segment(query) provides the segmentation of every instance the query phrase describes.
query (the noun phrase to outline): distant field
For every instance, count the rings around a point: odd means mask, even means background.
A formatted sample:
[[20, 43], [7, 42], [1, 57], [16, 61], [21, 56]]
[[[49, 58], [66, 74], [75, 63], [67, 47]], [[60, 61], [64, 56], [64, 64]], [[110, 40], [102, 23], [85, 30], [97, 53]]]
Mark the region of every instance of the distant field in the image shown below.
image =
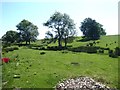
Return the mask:
[[[7, 57], [11, 58], [11, 62], [2, 65], [2, 69], [3, 73], [2, 72], [3, 83], [7, 83], [6, 84], [2, 86], [5, 88], [14, 88], [12, 87], [21, 88], [52, 88], [62, 79], [73, 77], [82, 76], [88, 76], [93, 78], [98, 81], [103, 83], [113, 88], [117, 88], [118, 86], [118, 58], [112, 58], [110, 57], [106, 54], [96, 54], [78, 53], [65, 50], [59, 51], [39, 50], [35, 50], [27, 48], [28, 47], [22, 46], [24, 47], [20, 47], [19, 50], [17, 50], [10, 52], [6, 53], [1, 57]], [[98, 41], [101, 43], [96, 44], [96, 46], [105, 47], [106, 47], [106, 44], [108, 44], [107, 48], [108, 47], [111, 49], [113, 49], [118, 46], [118, 36], [116, 35], [112, 36], [104, 36]], [[94, 42], [93, 41], [81, 42], [81, 37], [76, 37], [74, 41], [73, 42], [68, 44], [69, 45], [73, 46], [71, 47], [76, 47], [85, 45], [90, 42]], [[57, 43], [53, 43], [48, 46], [57, 46]], [[41, 41], [36, 41], [38, 42], [32, 43], [35, 44], [41, 44]], [[13, 76], [18, 75], [21, 77], [16, 78]], [[41, 52], [45, 52], [45, 54], [40, 54]], [[77, 63], [78, 64], [73, 64], [73, 63]]]

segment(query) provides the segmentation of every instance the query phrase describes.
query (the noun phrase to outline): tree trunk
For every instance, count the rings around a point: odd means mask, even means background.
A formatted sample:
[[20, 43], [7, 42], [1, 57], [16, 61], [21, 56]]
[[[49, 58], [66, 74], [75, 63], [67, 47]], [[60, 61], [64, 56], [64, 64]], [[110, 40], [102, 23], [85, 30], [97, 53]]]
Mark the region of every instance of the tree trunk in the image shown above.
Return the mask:
[[27, 46], [27, 42], [26, 40], [26, 44]]
[[29, 41], [29, 46], [30, 44], [30, 39]]
[[57, 28], [58, 32], [58, 45], [59, 49], [62, 49], [61, 38], [60, 32], [59, 28]]
[[30, 42], [29, 40], [29, 44], [30, 46]]
[[58, 41], [58, 45], [59, 49], [62, 49], [61, 38], [59, 36]]
[[67, 38], [65, 36], [65, 48], [67, 48]]

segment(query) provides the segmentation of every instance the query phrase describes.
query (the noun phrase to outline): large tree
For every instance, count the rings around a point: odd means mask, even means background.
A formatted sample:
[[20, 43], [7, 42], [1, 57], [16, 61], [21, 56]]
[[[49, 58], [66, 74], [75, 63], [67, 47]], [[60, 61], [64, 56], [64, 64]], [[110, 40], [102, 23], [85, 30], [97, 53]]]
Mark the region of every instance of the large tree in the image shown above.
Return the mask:
[[65, 39], [65, 44], [66, 42], [65, 46], [67, 44], [67, 40], [68, 36], [72, 35], [72, 33], [70, 32], [74, 31], [75, 27], [75, 25], [72, 19], [70, 19], [70, 17], [66, 14], [62, 14], [59, 12], [55, 12], [46, 23], [42, 24], [45, 26], [49, 26], [47, 27], [52, 28], [55, 34], [55, 35], [54, 39], [58, 39], [58, 45], [61, 50], [62, 46], [62, 40]]
[[87, 39], [92, 40], [99, 39], [100, 37], [100, 35], [106, 35], [106, 33], [104, 29], [102, 27], [104, 26], [99, 23], [95, 21], [97, 20], [93, 20], [90, 18], [85, 18], [83, 22], [81, 22], [81, 25], [80, 29], [83, 33], [83, 34]]
[[21, 40], [26, 42], [26, 45], [28, 41], [30, 45], [30, 41], [35, 41], [38, 35], [39, 35], [38, 31], [38, 27], [27, 20], [23, 19], [25, 20], [23, 20], [16, 26], [17, 28], [18, 31], [19, 29], [19, 33]]
[[63, 33], [64, 31], [63, 38], [65, 43], [65, 47], [67, 47], [68, 39], [72, 39], [72, 38], [76, 33], [76, 32], [75, 28], [76, 30], [74, 22], [69, 16], [70, 15], [64, 14], [63, 17], [64, 22], [63, 23], [63, 29], [62, 27]]
[[2, 41], [7, 44], [8, 43], [12, 43], [17, 42], [17, 36], [18, 32], [11, 30], [9, 31], [7, 31], [6, 34], [5, 33], [2, 37]]

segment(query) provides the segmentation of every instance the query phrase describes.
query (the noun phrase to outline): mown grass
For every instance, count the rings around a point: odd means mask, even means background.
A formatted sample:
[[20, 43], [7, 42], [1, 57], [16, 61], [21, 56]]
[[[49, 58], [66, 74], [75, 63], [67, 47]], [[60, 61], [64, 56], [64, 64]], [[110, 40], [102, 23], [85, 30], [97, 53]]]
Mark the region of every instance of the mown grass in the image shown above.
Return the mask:
[[[3, 57], [7, 57], [11, 58], [11, 62], [2, 65], [3, 77], [3, 81], [7, 82], [8, 83], [3, 86], [5, 88], [15, 88], [13, 87], [20, 88], [52, 88], [62, 79], [80, 76], [88, 76], [94, 78], [94, 79], [103, 83], [113, 88], [117, 88], [118, 86], [118, 58], [112, 58], [107, 55], [97, 54], [77, 53], [69, 51], [65, 51], [68, 53], [61, 53], [64, 51], [53, 51], [41, 50], [37, 50], [29, 49], [25, 47], [20, 47], [19, 50], [15, 50], [4, 54]], [[118, 40], [117, 37], [118, 36], [105, 36], [100, 39], [100, 41], [99, 45], [105, 47], [107, 47], [103, 45], [105, 45], [106, 43], [110, 43]], [[74, 42], [68, 45], [71, 45], [75, 47], [82, 45], [84, 45], [87, 43], [91, 42], [92, 41], [82, 42], [76, 42], [76, 40], [74, 40]], [[20, 78], [13, 78], [15, 74], [20, 74]], [[118, 44], [118, 42], [111, 46], [109, 47], [112, 48], [114, 47], [112, 46], [117, 46]], [[45, 54], [40, 54], [41, 52], [45, 52]], [[74, 62], [79, 64], [72, 64], [70, 63], [75, 63]], [[55, 45], [53, 42], [51, 45]], [[77, 39], [79, 40], [79, 36]], [[15, 59], [16, 57], [16, 61]]]

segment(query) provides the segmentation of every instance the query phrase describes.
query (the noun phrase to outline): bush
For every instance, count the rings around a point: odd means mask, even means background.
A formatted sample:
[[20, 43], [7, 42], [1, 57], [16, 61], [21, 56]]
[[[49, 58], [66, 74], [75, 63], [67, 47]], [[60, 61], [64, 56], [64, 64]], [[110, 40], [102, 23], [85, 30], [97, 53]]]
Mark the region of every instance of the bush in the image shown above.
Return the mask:
[[3, 48], [3, 51], [7, 52], [17, 50], [20, 48], [16, 47], [5, 47], [7, 48]]
[[101, 48], [100, 47], [92, 46], [82, 46], [80, 47], [71, 49], [73, 50], [71, 51], [78, 52], [82, 52], [93, 53], [97, 53], [97, 49]]
[[115, 50], [115, 55], [120, 56], [120, 48], [118, 47], [116, 47]]
[[63, 51], [61, 52], [63, 53], [67, 53], [69, 52], [65, 50]]
[[40, 47], [39, 49], [41, 50], [45, 50], [45, 47]]
[[95, 47], [91, 47], [87, 49], [87, 53], [97, 53], [97, 49]]
[[13, 47], [14, 50], [18, 50], [20, 48], [16, 47]]
[[41, 55], [45, 54], [45, 52], [40, 52]]
[[102, 48], [105, 50], [111, 50], [108, 48]]
[[115, 54], [116, 53], [112, 51], [114, 50], [109, 50], [109, 57], [116, 58], [119, 56]]
[[11, 47], [9, 47], [5, 48], [6, 53], [7, 52], [9, 51], [13, 51], [15, 50]]
[[89, 43], [90, 46], [93, 46], [93, 43]]
[[113, 53], [113, 50], [109, 50], [109, 57], [111, 57]]
[[100, 53], [104, 53], [104, 49], [99, 49], [98, 53], [99, 52]]
[[50, 46], [52, 47], [48, 46], [47, 47], [48, 50], [52, 50], [56, 51], [59, 50], [59, 47], [55, 46]]

